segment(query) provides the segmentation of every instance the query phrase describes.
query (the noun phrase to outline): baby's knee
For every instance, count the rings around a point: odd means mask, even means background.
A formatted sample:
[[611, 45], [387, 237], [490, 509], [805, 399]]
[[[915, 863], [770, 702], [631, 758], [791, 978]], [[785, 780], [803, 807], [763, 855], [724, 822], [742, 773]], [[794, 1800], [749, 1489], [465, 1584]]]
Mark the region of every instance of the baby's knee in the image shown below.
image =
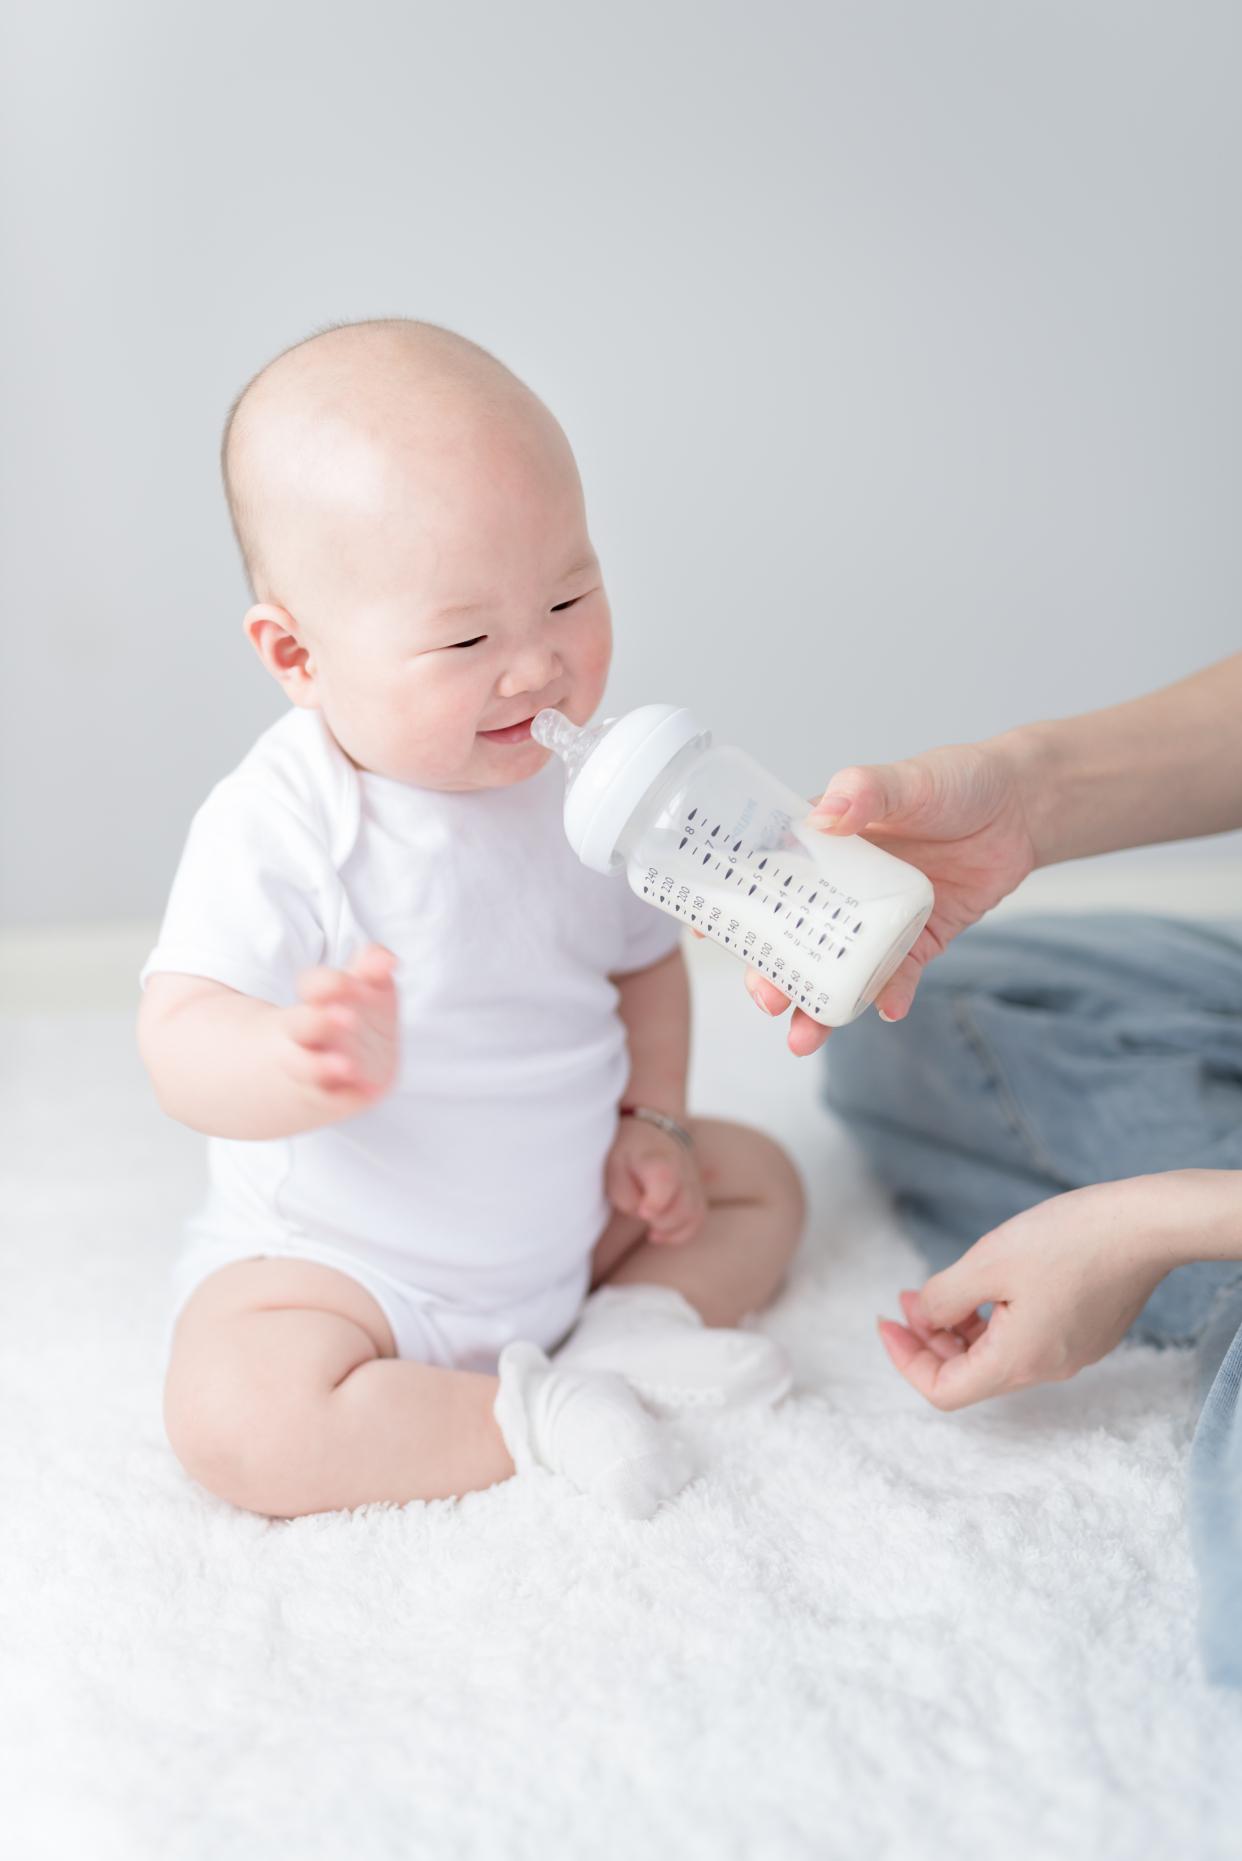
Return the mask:
[[799, 1171], [784, 1148], [767, 1134], [746, 1126], [737, 1126], [732, 1129], [742, 1178], [741, 1191], [772, 1211], [774, 1240], [787, 1244], [787, 1252], [792, 1253], [800, 1237], [806, 1211], [805, 1191]]
[[804, 1231], [807, 1212], [806, 1191], [801, 1175], [789, 1154], [773, 1141], [766, 1138], [762, 1140], [769, 1152], [765, 1165], [765, 1176], [770, 1185], [770, 1193], [776, 1215], [777, 1247], [783, 1262], [787, 1264], [797, 1249]]
[[291, 1405], [247, 1387], [220, 1369], [215, 1375], [200, 1365], [192, 1376], [180, 1375], [174, 1362], [166, 1384], [164, 1404], [165, 1429], [173, 1452], [187, 1474], [211, 1493], [243, 1509], [269, 1516], [294, 1516], [304, 1508], [297, 1503], [298, 1475], [304, 1456], [301, 1443], [307, 1427], [307, 1404], [297, 1414]]
[[771, 1199], [800, 1220], [805, 1212], [805, 1192], [800, 1173], [788, 1152], [772, 1139], [763, 1134], [756, 1134], [761, 1150], [763, 1177]]

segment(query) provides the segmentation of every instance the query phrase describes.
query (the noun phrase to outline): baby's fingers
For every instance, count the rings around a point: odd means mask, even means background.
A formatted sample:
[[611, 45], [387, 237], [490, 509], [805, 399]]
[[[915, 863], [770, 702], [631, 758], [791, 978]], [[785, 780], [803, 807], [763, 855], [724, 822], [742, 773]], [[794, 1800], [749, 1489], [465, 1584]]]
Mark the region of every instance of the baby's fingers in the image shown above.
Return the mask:
[[682, 1185], [679, 1173], [673, 1166], [660, 1162], [654, 1162], [647, 1165], [642, 1171], [642, 1197], [638, 1213], [649, 1222], [669, 1212], [677, 1199]]
[[339, 1040], [338, 1010], [329, 1007], [306, 1005], [287, 1010], [284, 1022], [285, 1032], [296, 1045], [307, 1050], [322, 1050], [331, 1046]]
[[393, 982], [397, 961], [395, 955], [383, 946], [372, 944], [359, 953], [350, 964], [349, 973], [354, 979], [371, 988], [384, 988]]
[[694, 1238], [702, 1226], [706, 1211], [699, 1199], [681, 1195], [673, 1208], [655, 1222], [649, 1224], [648, 1237], [654, 1244], [680, 1245]]
[[285, 1065], [288, 1076], [300, 1085], [319, 1091], [351, 1087], [357, 1083], [356, 1065], [353, 1056], [337, 1048], [329, 1046], [309, 1046], [295, 1043], [287, 1050]]
[[305, 972], [298, 978], [297, 987], [303, 1002], [316, 1007], [326, 1007], [332, 1004], [356, 1001], [360, 997], [361, 986], [355, 978], [344, 972], [326, 967], [318, 967]]
[[329, 1051], [320, 1055], [319, 1083], [328, 1089], [361, 1088], [365, 1082], [355, 1056], [344, 1051]]
[[629, 1215], [637, 1215], [643, 1191], [642, 1185], [627, 1164], [615, 1159], [608, 1167], [605, 1187], [609, 1203], [621, 1213]]

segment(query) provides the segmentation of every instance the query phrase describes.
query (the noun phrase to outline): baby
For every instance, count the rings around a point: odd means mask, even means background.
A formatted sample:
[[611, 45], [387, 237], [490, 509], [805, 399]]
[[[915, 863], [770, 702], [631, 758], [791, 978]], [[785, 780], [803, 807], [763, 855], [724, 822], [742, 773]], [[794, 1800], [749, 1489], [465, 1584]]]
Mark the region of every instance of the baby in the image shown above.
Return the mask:
[[278, 356], [243, 392], [226, 427], [223, 459], [230, 509], [256, 600], [244, 621], [249, 640], [293, 707], [211, 793], [193, 821], [158, 942], [144, 969], [139, 1043], [163, 1110], [210, 1137], [210, 1191], [177, 1266], [165, 1401], [168, 1437], [187, 1472], [232, 1503], [272, 1516], [459, 1495], [539, 1467], [559, 1474], [619, 1513], [647, 1517], [691, 1472], [668, 1416], [778, 1399], [790, 1382], [782, 1352], [761, 1335], [726, 1328], [773, 1295], [799, 1237], [803, 1204], [795, 1170], [774, 1143], [745, 1127], [687, 1118], [688, 987], [674, 922], [578, 864], [561, 831], [562, 778], [529, 730], [544, 705], [583, 724], [599, 705], [610, 661], [610, 614], [569, 443], [543, 403], [489, 354], [445, 329], [396, 319], [331, 329]]

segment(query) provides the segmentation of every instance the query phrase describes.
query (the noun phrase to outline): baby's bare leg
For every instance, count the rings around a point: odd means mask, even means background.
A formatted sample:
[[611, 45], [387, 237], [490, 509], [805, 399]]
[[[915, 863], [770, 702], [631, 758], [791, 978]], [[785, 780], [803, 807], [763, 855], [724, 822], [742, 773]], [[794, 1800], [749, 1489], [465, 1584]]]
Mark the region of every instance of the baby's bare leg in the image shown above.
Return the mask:
[[615, 1214], [594, 1252], [593, 1285], [653, 1284], [675, 1288], [693, 1305], [709, 1326], [728, 1326], [765, 1305], [779, 1288], [801, 1235], [806, 1207], [799, 1176], [787, 1156], [773, 1141], [751, 1128], [716, 1120], [694, 1120], [690, 1126], [709, 1204], [706, 1220], [698, 1236], [683, 1245], [658, 1245], [644, 1239], [645, 1227], [633, 1217]]
[[493, 1413], [498, 1381], [492, 1376], [434, 1368], [396, 1358], [390, 1327], [375, 1299], [347, 1275], [315, 1263], [268, 1258], [234, 1263], [211, 1276], [190, 1298], [177, 1323], [165, 1392], [165, 1419], [170, 1442], [185, 1469], [209, 1490], [243, 1508], [273, 1516], [289, 1517], [369, 1503], [447, 1497], [490, 1486], [514, 1473]]

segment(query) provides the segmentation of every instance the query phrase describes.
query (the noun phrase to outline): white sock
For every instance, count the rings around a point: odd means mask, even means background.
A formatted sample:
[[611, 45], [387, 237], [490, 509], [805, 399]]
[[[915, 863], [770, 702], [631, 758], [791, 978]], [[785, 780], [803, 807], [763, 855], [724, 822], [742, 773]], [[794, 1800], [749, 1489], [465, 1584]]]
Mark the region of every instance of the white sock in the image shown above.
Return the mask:
[[675, 1289], [649, 1284], [604, 1286], [588, 1298], [575, 1328], [556, 1356], [557, 1365], [578, 1370], [611, 1371], [623, 1376], [655, 1413], [710, 1412], [750, 1405], [775, 1403], [788, 1392], [793, 1376], [785, 1352], [772, 1340], [757, 1333], [705, 1326], [698, 1312]]
[[695, 1471], [684, 1444], [647, 1414], [626, 1382], [615, 1375], [554, 1368], [542, 1351], [531, 1343], [515, 1342], [502, 1351], [498, 1365], [500, 1386], [493, 1412], [519, 1475], [534, 1465], [563, 1475], [576, 1487], [623, 1517], [647, 1518], [684, 1487]]

